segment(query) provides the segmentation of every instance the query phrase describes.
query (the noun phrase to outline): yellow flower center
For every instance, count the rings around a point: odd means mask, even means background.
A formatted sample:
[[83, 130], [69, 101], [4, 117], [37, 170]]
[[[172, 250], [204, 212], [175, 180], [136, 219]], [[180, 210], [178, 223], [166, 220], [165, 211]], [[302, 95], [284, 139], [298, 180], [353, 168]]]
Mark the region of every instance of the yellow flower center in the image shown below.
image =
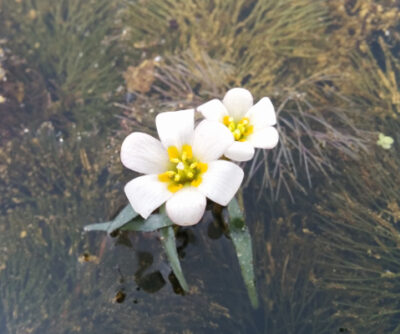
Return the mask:
[[158, 179], [162, 182], [168, 182], [168, 190], [174, 193], [181, 189], [186, 185], [190, 185], [196, 187], [200, 185], [202, 181], [202, 174], [207, 171], [208, 167], [206, 163], [199, 162], [196, 158], [193, 157], [192, 149], [190, 145], [184, 144], [180, 153], [176, 146], [172, 146], [168, 147], [168, 152], [170, 163], [169, 169], [165, 172], [158, 175]]
[[242, 142], [246, 140], [249, 135], [253, 133], [253, 125], [250, 125], [250, 120], [246, 117], [242, 118], [239, 122], [235, 122], [235, 121], [232, 117], [228, 116], [224, 116], [223, 120], [223, 124], [228, 127], [228, 128], [232, 133], [236, 141], [240, 141]]

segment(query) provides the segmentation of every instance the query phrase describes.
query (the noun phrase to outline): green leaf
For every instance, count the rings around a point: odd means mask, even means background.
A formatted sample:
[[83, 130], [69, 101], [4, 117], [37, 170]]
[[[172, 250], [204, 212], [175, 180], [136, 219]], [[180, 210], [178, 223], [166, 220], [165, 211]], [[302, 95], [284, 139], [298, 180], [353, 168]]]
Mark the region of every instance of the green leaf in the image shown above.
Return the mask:
[[230, 220], [229, 225], [229, 230], [230, 236], [235, 248], [242, 274], [248, 293], [251, 303], [254, 308], [258, 308], [258, 298], [255, 283], [254, 267], [253, 260], [252, 243], [251, 236], [245, 222], [243, 211], [242, 211], [236, 198], [234, 198], [228, 205], [228, 212]]
[[102, 223], [97, 223], [88, 225], [84, 227], [84, 231], [104, 231], [110, 233], [111, 233], [120, 228], [129, 222], [133, 219], [138, 216], [138, 213], [134, 211], [134, 210], [130, 204], [128, 204], [128, 205], [124, 207], [114, 220]]
[[[176, 247], [176, 244], [174, 230], [172, 226], [168, 226], [160, 229], [161, 237], [162, 244], [166, 252], [168, 259], [173, 271], [181, 286], [184, 291], [189, 291], [189, 289], [183, 274], [180, 263]], [[165, 215], [166, 219], [170, 219]]]
[[128, 204], [116, 217], [112, 222], [108, 230], [109, 234], [116, 230], [120, 228], [124, 225], [129, 222], [134, 218], [138, 216], [138, 213], [134, 211], [134, 210], [130, 204]]
[[112, 223], [111, 220], [110, 222], [98, 223], [96, 223], [88, 225], [85, 226], [84, 229], [85, 232], [94, 231], [102, 231], [107, 232], [109, 228], [109, 227]]
[[166, 227], [173, 225], [173, 223], [166, 215], [162, 214], [153, 214], [146, 220], [140, 217], [137, 217], [123, 226], [122, 225], [121, 230], [128, 231], [133, 231], [150, 232], [155, 231], [161, 228]]

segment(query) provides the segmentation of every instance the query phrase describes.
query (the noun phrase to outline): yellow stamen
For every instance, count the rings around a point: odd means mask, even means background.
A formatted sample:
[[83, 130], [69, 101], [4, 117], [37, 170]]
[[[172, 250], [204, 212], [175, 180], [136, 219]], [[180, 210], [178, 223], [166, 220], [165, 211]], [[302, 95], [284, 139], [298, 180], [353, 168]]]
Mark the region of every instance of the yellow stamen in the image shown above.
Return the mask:
[[[163, 173], [158, 175], [159, 181], [167, 183], [168, 190], [174, 193], [181, 189], [188, 184], [196, 187], [200, 185], [202, 181], [201, 175], [207, 171], [208, 165], [199, 161], [193, 157], [192, 147], [188, 144], [184, 144], [179, 152], [178, 147], [172, 146], [168, 147], [168, 154], [170, 162], [169, 170]], [[231, 120], [232, 118], [228, 116], [228, 120]]]
[[165, 174], [169, 175], [167, 176], [171, 178], [177, 173], [173, 171], [168, 171], [163, 174]]
[[[193, 157], [192, 149], [190, 145], [184, 144], [182, 147], [182, 160], [190, 159], [194, 158]], [[186, 158], [186, 159], [183, 158], [184, 154]]]
[[253, 131], [253, 127], [254, 126], [250, 125], [250, 120], [246, 117], [242, 118], [239, 122], [235, 122], [235, 121], [232, 117], [226, 116], [223, 119], [223, 124], [228, 127], [228, 128], [231, 132], [233, 135], [235, 140], [238, 141], [242, 141], [240, 142], [246, 141], [248, 135], [249, 135], [254, 132]]
[[253, 125], [249, 125], [246, 129], [244, 133], [245, 136], [248, 136], [253, 133], [253, 129], [254, 129]]
[[205, 173], [208, 169], [208, 165], [205, 163], [201, 163], [201, 161], [198, 165], [199, 168], [201, 173]]
[[167, 152], [168, 150], [168, 155], [171, 162], [175, 162], [171, 160], [175, 159], [179, 158], [179, 152], [177, 148], [178, 147], [173, 146], [169, 146]]
[[233, 131], [233, 135], [235, 139], [235, 140], [239, 140], [240, 139], [242, 135], [239, 129], [237, 129]]
[[223, 124], [227, 126], [229, 125], [230, 121], [230, 117], [228, 116], [224, 116], [223, 119]]
[[191, 186], [196, 187], [197, 187], [201, 184], [202, 180], [201, 176], [198, 176], [197, 178], [192, 181], [191, 182]]
[[245, 117], [238, 123], [245, 125], [245, 126], [249, 124], [249, 119], [246, 117]]
[[158, 177], [159, 181], [164, 182], [169, 182], [170, 180], [170, 175], [169, 177], [168, 172], [164, 172], [166, 173], [159, 174]]
[[178, 191], [183, 188], [183, 185], [182, 184], [178, 184], [173, 183], [169, 184], [167, 188], [170, 192], [174, 193]]

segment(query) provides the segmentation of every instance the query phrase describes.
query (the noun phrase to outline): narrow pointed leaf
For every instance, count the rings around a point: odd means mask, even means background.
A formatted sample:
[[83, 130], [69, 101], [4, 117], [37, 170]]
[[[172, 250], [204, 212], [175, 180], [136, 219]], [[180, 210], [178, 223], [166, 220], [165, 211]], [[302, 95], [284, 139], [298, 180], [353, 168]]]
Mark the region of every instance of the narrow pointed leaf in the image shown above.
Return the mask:
[[[168, 226], [160, 229], [161, 237], [162, 244], [164, 248], [173, 271], [180, 284], [182, 288], [186, 293], [189, 289], [183, 274], [180, 263], [176, 247], [176, 242], [175, 237], [174, 230], [172, 226]], [[165, 216], [167, 220], [170, 218]]]
[[121, 211], [112, 222], [108, 230], [109, 234], [118, 229], [130, 221], [134, 218], [138, 216], [138, 213], [134, 211], [134, 210], [130, 204], [127, 204]]
[[229, 230], [230, 236], [235, 248], [242, 274], [248, 293], [251, 303], [254, 308], [258, 308], [258, 298], [255, 283], [254, 267], [253, 260], [252, 243], [251, 236], [245, 222], [243, 211], [242, 211], [236, 198], [235, 198], [228, 204], [229, 224]]
[[120, 228], [129, 222], [133, 219], [138, 216], [138, 213], [133, 210], [132, 206], [129, 204], [124, 207], [116, 217], [114, 220], [106, 222], [100, 223], [91, 224], [84, 227], [84, 231], [104, 231], [110, 233], [111, 233]]
[[146, 220], [140, 217], [137, 217], [121, 227], [120, 229], [124, 231], [133, 231], [150, 232], [155, 231], [161, 228], [171, 226], [174, 224], [168, 217], [163, 214], [153, 214]]
[[85, 226], [84, 229], [85, 232], [94, 231], [102, 231], [107, 232], [109, 228], [109, 227], [112, 223], [112, 221], [108, 221], [110, 222], [96, 223], [88, 225]]

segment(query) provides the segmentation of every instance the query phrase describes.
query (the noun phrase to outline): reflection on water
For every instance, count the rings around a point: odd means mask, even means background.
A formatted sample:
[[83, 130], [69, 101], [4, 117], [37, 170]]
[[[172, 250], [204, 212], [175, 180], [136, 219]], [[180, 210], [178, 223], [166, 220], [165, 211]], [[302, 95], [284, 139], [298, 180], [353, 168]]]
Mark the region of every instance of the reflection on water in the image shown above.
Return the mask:
[[[0, 333], [377, 333], [398, 332], [399, 240], [398, 141], [400, 63], [398, 59], [400, 36], [398, 29], [399, 7], [397, 1], [288, 1], [177, 1], [149, 0], [125, 2], [102, 0], [37, 1], [0, 0]], [[231, 242], [209, 211], [199, 225], [177, 230], [178, 251], [191, 292], [184, 295], [166, 260], [157, 233], [118, 233], [110, 237], [100, 233], [82, 233], [85, 224], [111, 219], [126, 202], [122, 188], [132, 176], [119, 162], [119, 148], [123, 138], [132, 130], [154, 132], [153, 121], [158, 111], [190, 108], [214, 97], [221, 97], [228, 87], [245, 86], [258, 97], [270, 96], [278, 111], [281, 142], [276, 150], [260, 154], [245, 167], [251, 176], [245, 183], [244, 196], [248, 223], [253, 236], [257, 285], [261, 302], [258, 311], [251, 308]], [[389, 151], [376, 145], [379, 132], [395, 139]]]

